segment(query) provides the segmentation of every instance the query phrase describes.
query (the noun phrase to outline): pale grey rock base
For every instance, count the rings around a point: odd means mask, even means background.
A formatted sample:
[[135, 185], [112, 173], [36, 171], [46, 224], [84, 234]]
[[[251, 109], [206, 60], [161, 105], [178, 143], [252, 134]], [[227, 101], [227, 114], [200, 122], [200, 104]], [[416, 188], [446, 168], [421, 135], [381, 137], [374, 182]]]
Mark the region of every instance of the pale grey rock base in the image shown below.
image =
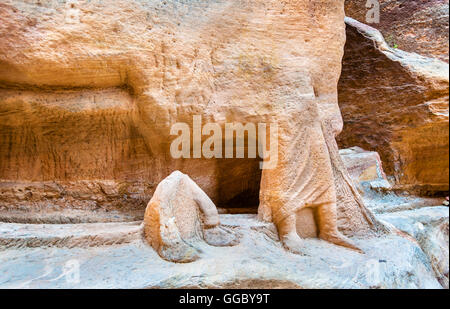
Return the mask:
[[413, 210], [382, 214], [379, 218], [393, 225], [400, 230], [415, 238], [424, 252], [428, 257], [436, 276], [443, 287], [449, 289], [449, 207], [427, 207]]
[[[188, 264], [176, 264], [162, 260], [155, 251], [138, 236], [131, 242], [90, 248], [87, 242], [81, 247], [0, 248], [0, 288], [212, 288], [441, 288], [427, 257], [418, 244], [403, 237], [394, 235], [383, 238], [359, 239], [352, 239], [366, 254], [362, 254], [316, 239], [305, 239], [304, 256], [292, 254], [284, 250], [278, 238], [273, 225], [257, 221], [256, 215], [221, 215], [221, 223], [239, 232], [242, 236], [240, 244], [234, 247], [214, 247], [204, 244], [201, 260]], [[128, 235], [130, 230], [135, 231], [137, 225], [131, 225], [127, 228], [121, 225], [121, 233]], [[106, 226], [113, 232], [113, 222]], [[53, 228], [47, 226], [50, 235]]]

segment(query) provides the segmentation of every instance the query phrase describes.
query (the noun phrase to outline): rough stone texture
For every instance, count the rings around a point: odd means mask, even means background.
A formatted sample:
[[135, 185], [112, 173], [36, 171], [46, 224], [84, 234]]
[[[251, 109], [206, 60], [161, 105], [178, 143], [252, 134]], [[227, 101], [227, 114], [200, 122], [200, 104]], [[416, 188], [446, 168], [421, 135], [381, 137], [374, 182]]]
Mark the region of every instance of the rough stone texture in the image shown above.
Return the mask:
[[339, 85], [339, 102], [345, 123], [345, 129], [339, 137], [339, 144], [343, 147], [359, 146], [366, 150], [377, 151], [381, 156], [386, 174], [394, 177], [395, 188], [423, 194], [441, 194], [449, 190], [449, 125], [448, 110], [449, 72], [447, 63], [391, 48], [386, 44], [381, 34], [375, 29], [347, 17], [347, 40], [343, 62], [343, 69]]
[[346, 148], [339, 151], [343, 161], [354, 183], [361, 195], [367, 207], [376, 214], [389, 213], [417, 209], [429, 206], [434, 206], [442, 204], [442, 198], [431, 198], [415, 196], [405, 192], [396, 190], [390, 183], [386, 177], [380, 157], [376, 152], [365, 151], [359, 147]]
[[[0, 249], [0, 288], [201, 288], [357, 288], [441, 288], [427, 257], [416, 243], [402, 237], [393, 235], [377, 238], [353, 239], [365, 251], [365, 255], [316, 239], [305, 239], [305, 251], [303, 256], [290, 253], [282, 247], [273, 224], [258, 221], [255, 215], [224, 215], [219, 219], [223, 224], [232, 226], [243, 236], [239, 245], [232, 247], [212, 247], [204, 244], [202, 258], [190, 264], [171, 263], [161, 259], [155, 251], [142, 240], [137, 240], [131, 243], [110, 246], [90, 247], [84, 243], [82, 247], [66, 248], [40, 248]], [[67, 263], [78, 263], [80, 272], [79, 282], [68, 280]], [[47, 236], [54, 232], [50, 229]]]
[[[275, 222], [281, 234], [294, 235], [289, 242], [300, 248], [297, 228], [306, 227], [298, 234], [313, 235], [315, 225], [319, 236], [334, 242], [351, 246], [339, 232], [350, 236], [373, 234], [383, 229], [363, 204], [339, 156], [335, 138], [342, 128], [342, 120], [337, 102], [337, 88], [345, 39], [343, 1], [250, 1], [234, 0], [181, 2], [177, 1], [72, 1], [67, 7], [57, 1], [47, 1], [39, 5], [17, 0], [7, 0], [2, 3], [0, 37], [1, 133], [1, 178], [8, 184], [26, 181], [39, 182], [51, 180], [61, 187], [72, 181], [89, 181], [106, 180], [113, 184], [108, 192], [118, 192], [125, 197], [115, 183], [139, 188], [133, 202], [125, 203], [124, 208], [139, 209], [145, 196], [154, 192], [155, 185], [176, 169], [188, 174], [218, 206], [254, 198], [255, 206], [259, 204], [256, 193], [261, 192], [260, 214], [263, 219]], [[173, 160], [169, 154], [171, 126], [178, 121], [192, 124], [193, 115], [201, 115], [203, 123], [214, 122], [223, 126], [226, 122], [279, 123], [279, 160], [277, 169], [260, 171], [258, 160]], [[106, 193], [93, 206], [117, 208], [122, 204]], [[303, 208], [313, 208], [318, 214], [318, 220]], [[16, 195], [3, 204], [14, 205]], [[63, 195], [57, 202], [66, 203]]]
[[423, 250], [428, 256], [436, 276], [443, 287], [449, 289], [449, 211], [448, 207], [428, 207], [415, 210], [406, 211], [402, 211], [394, 213], [380, 214], [380, 218], [392, 224], [397, 228], [415, 238], [418, 242]]
[[414, 52], [429, 57], [434, 57], [444, 61], [448, 62], [449, 58], [449, 0], [377, 0], [380, 4], [380, 23], [371, 23], [366, 18], [368, 10], [366, 7], [367, 0], [345, 0], [345, 7], [346, 15], [361, 22], [376, 28], [382, 32], [388, 43], [391, 47], [397, 46], [401, 49], [410, 52]]
[[144, 211], [129, 212], [93, 210], [70, 210], [72, 209], [57, 210], [49, 209], [49, 207], [44, 207], [39, 209], [29, 210], [12, 210], [0, 211], [0, 222], [11, 223], [36, 224], [71, 224], [94, 223], [123, 222], [132, 222], [142, 220], [144, 215]]
[[[421, 236], [378, 220], [365, 205], [339, 154], [335, 138], [342, 128], [337, 91], [345, 40], [343, 0], [244, 1], [240, 0], [182, 1], [168, 0], [38, 1], [3, 0], [0, 9], [0, 221], [38, 223], [98, 222], [133, 219], [153, 194], [142, 225], [123, 223], [63, 225], [0, 223], [0, 287], [130, 287], [168, 288], [166, 287], [437, 288], [449, 283], [441, 249], [448, 252], [436, 229]], [[436, 122], [448, 127], [448, 78], [442, 78], [442, 64], [389, 48], [369, 29], [350, 21], [355, 29], [356, 47], [345, 59], [353, 59], [362, 73], [356, 79], [343, 70], [349, 83], [347, 98], [368, 84], [366, 59], [378, 59], [377, 75], [393, 70], [398, 73], [385, 80], [378, 75], [374, 92], [359, 92], [368, 100], [378, 99], [393, 81], [400, 84], [388, 91], [390, 98], [404, 90], [405, 98], [394, 107], [410, 118], [400, 121], [396, 116], [371, 120], [384, 126], [379, 132], [396, 147], [400, 164], [389, 167], [400, 184], [431, 186], [436, 192], [443, 182], [429, 169], [445, 161], [441, 126], [434, 130]], [[203, 123], [250, 122], [276, 122], [279, 126], [279, 168], [261, 172], [258, 160], [173, 160], [169, 154], [171, 125], [181, 121], [192, 124], [192, 115], [201, 115]], [[214, 205], [229, 207], [259, 207], [260, 221], [252, 215], [225, 215], [220, 219]], [[80, 283], [66, 281], [67, 263], [80, 265]], [[421, 160], [411, 160], [410, 147], [402, 146], [402, 142], [420, 146]], [[410, 108], [428, 112], [418, 125], [408, 113]], [[344, 96], [344, 108], [364, 110]], [[222, 246], [232, 243], [236, 234], [243, 235], [238, 246]], [[179, 172], [163, 180], [176, 169], [192, 176], [194, 182]], [[408, 164], [420, 161], [420, 175]], [[402, 135], [392, 128], [392, 124], [400, 125]], [[363, 57], [364, 51], [379, 58]], [[418, 134], [426, 141], [417, 144]], [[93, 219], [84, 215], [93, 210]], [[432, 134], [424, 129], [429, 123]], [[433, 160], [422, 159], [428, 154]], [[172, 263], [166, 260], [191, 263]], [[438, 229], [445, 232], [445, 224]]]
[[[362, 288], [439, 288], [438, 280], [444, 287], [448, 287], [448, 207], [434, 207], [379, 215], [380, 219], [388, 222], [407, 234], [372, 238], [352, 239], [365, 251], [364, 255], [313, 239], [306, 239], [303, 256], [289, 254], [283, 248], [274, 225], [257, 221], [255, 215], [222, 215], [219, 220], [243, 236], [238, 246], [226, 248], [212, 247], [199, 242], [203, 259], [195, 262], [187, 268], [179, 264], [166, 262], [158, 257], [142, 238], [143, 225], [132, 223], [39, 225], [0, 223], [0, 288], [80, 288], [140, 288], [144, 287], [159, 288]], [[80, 282], [74, 282], [66, 279], [68, 262], [79, 264]], [[98, 268], [99, 263], [108, 267]]]
[[186, 175], [176, 171], [161, 182], [158, 186], [146, 209], [143, 226], [144, 234], [147, 241], [159, 254], [163, 258], [169, 261], [181, 263], [192, 262], [198, 259], [200, 255], [198, 248], [203, 241], [214, 246], [232, 246], [239, 243], [239, 237], [232, 230], [220, 225], [219, 215], [215, 205], [196, 183]]
[[[7, 288], [25, 287], [70, 288], [84, 287], [93, 288], [268, 288], [431, 288], [448, 287], [448, 207], [433, 207], [380, 214], [378, 218], [398, 229], [397, 233], [381, 237], [357, 238], [352, 239], [365, 254], [341, 248], [323, 241], [305, 238], [301, 256], [288, 253], [282, 246], [275, 225], [255, 220], [255, 215], [221, 215], [220, 220], [227, 230], [211, 228], [202, 231], [201, 206], [209, 213], [210, 225], [219, 221], [213, 204], [195, 183], [185, 175], [176, 172], [161, 183], [149, 205], [144, 223], [73, 224], [57, 225], [0, 223], [0, 262], [4, 259], [5, 263], [0, 263], [0, 287]], [[157, 211], [162, 214], [167, 225], [153, 224], [159, 231], [157, 236], [164, 235], [165, 228], [172, 222], [177, 237], [163, 240], [178, 240], [182, 234], [191, 244], [195, 243], [195, 253], [201, 252], [202, 259], [192, 263], [190, 268], [164, 261], [155, 255], [155, 251], [149, 250], [148, 239], [142, 237], [148, 228], [152, 229], [151, 213]], [[223, 235], [230, 235], [229, 231], [242, 236], [239, 246], [217, 248], [217, 240], [223, 240]], [[80, 282], [69, 281], [68, 265], [79, 266]], [[370, 159], [376, 158], [373, 154], [356, 149], [349, 149], [340, 152], [351, 156], [364, 154]], [[169, 244], [169, 257], [183, 249], [184, 242], [176, 241]], [[365, 161], [349, 161], [363, 167]], [[100, 261], [108, 266], [102, 269], [97, 268]]]
[[118, 223], [99, 223], [77, 224], [32, 224], [4, 223], [0, 224], [0, 246], [3, 248], [23, 248], [56, 247], [61, 248], [90, 247], [109, 246], [119, 244], [130, 243], [142, 238], [142, 232], [141, 221], [136, 222]]
[[359, 147], [354, 147], [349, 149], [343, 149], [339, 151], [346, 168], [355, 184], [363, 195], [364, 197], [364, 185], [368, 184], [372, 190], [380, 188], [389, 189], [391, 186], [384, 172], [382, 162], [378, 153], [374, 152], [366, 151]]

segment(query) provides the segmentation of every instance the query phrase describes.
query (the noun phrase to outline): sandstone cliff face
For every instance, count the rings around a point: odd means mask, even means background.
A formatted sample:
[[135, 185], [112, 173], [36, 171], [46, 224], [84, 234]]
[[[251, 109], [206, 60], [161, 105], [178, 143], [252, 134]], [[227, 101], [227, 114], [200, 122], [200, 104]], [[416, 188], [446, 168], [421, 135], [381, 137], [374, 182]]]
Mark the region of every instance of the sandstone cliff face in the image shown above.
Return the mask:
[[[167, 145], [170, 141], [170, 124], [188, 119], [189, 114], [200, 114], [211, 99], [213, 74], [219, 75], [228, 72], [214, 73], [214, 65], [223, 64], [223, 50], [238, 43], [240, 35], [245, 36], [243, 45], [251, 44], [251, 31], [260, 24], [265, 28], [270, 27], [265, 20], [234, 31], [252, 8], [243, 1], [243, 6], [231, 3], [195, 1], [188, 4], [154, 1], [68, 1], [66, 5], [53, 1], [43, 1], [39, 5], [21, 1], [5, 1], [1, 4], [0, 43], [0, 72], [1, 94], [0, 135], [1, 150], [0, 158], [1, 198], [4, 206], [21, 204], [52, 205], [86, 208], [114, 206], [118, 208], [144, 208], [158, 183], [175, 169], [180, 169], [192, 176], [219, 205], [232, 207], [239, 203], [239, 195], [248, 199], [247, 207], [257, 207], [261, 172], [256, 160], [219, 160], [211, 162], [193, 159], [188, 162], [167, 160]], [[249, 78], [258, 71], [277, 64], [276, 51], [261, 56], [242, 46], [231, 59], [231, 66], [238, 70], [237, 74]], [[271, 19], [275, 18], [282, 6], [276, 5], [266, 9]], [[261, 2], [255, 15], [265, 16], [265, 6]], [[218, 116], [233, 119], [231, 115]], [[286, 28], [292, 22], [287, 19]]]
[[449, 138], [448, 97], [448, 64], [440, 61], [391, 48], [386, 44], [381, 34], [375, 29], [348, 18], [347, 23], [347, 39], [342, 74], [339, 84], [339, 102], [345, 123], [343, 132], [339, 137], [340, 146], [350, 147], [356, 145], [365, 149], [379, 152], [387, 175], [393, 176], [396, 188], [422, 194], [442, 193], [448, 191], [449, 167]]
[[379, 23], [372, 23], [365, 18], [369, 10], [366, 6], [367, 0], [346, 0], [345, 5], [346, 15], [380, 30], [391, 47], [398, 46], [398, 48], [409, 52], [414, 52], [429, 57], [433, 57], [448, 62], [449, 58], [449, 0], [380, 0], [376, 1], [380, 4], [380, 18]]
[[[139, 226], [128, 223], [77, 225], [0, 225], [0, 245], [11, 245], [11, 250], [3, 250], [0, 256], [0, 287], [5, 288], [183, 288], [227, 288], [268, 289], [272, 288], [335, 289], [367, 289], [371, 288], [392, 289], [438, 289], [442, 287], [436, 279], [431, 266], [418, 244], [402, 237], [393, 235], [385, 238], [373, 238], [359, 239], [358, 244], [367, 254], [362, 254], [315, 239], [305, 239], [305, 255], [294, 255], [281, 248], [274, 224], [258, 221], [254, 215], [223, 215], [220, 219], [224, 225], [231, 226], [243, 235], [240, 246], [230, 247], [219, 247], [203, 246], [202, 259], [192, 264], [171, 263], [160, 258], [155, 250], [144, 243], [136, 231]], [[63, 264], [75, 260], [80, 261], [80, 282], [65, 280]], [[417, 216], [406, 216], [398, 223], [390, 220], [400, 226], [405, 222], [417, 223]]]
[[[11, 209], [19, 207], [44, 209], [50, 206], [89, 209], [143, 209], [159, 182], [176, 169], [188, 174], [211, 198], [217, 206], [235, 207], [244, 201], [245, 207], [257, 207], [260, 188], [261, 173], [258, 160], [206, 160], [202, 159], [174, 160], [169, 153], [171, 125], [185, 121], [192, 129], [193, 115], [201, 115], [203, 123], [214, 122], [223, 126], [226, 122], [252, 123], [278, 121], [286, 123], [280, 130], [287, 148], [298, 122], [318, 136], [312, 140], [324, 143], [320, 125], [325, 125], [329, 149], [311, 155], [328, 160], [328, 150], [338, 159], [334, 137], [342, 128], [342, 120], [337, 102], [337, 88], [345, 39], [343, 1], [190, 1], [186, 3], [175, 1], [44, 1], [37, 4], [21, 1], [8, 0], [1, 3], [0, 24], [1, 146], [2, 206]], [[370, 214], [364, 214], [364, 207], [354, 196], [342, 164], [335, 163], [342, 229], [370, 229]], [[284, 171], [276, 172], [273, 177], [289, 177], [290, 156], [297, 161], [308, 151], [280, 149], [280, 155], [285, 157]], [[331, 175], [323, 174], [316, 177], [302, 178], [310, 184], [330, 186]], [[305, 107], [305, 112], [292, 111]]]

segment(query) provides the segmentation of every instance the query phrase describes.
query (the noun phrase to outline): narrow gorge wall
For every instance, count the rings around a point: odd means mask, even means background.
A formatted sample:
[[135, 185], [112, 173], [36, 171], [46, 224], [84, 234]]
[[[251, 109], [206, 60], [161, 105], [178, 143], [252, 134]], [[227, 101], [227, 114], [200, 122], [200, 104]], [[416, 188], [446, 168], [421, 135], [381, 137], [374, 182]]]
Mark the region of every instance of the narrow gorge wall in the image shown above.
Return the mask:
[[347, 39], [342, 73], [339, 85], [339, 101], [345, 124], [343, 133], [337, 138], [341, 147], [359, 146], [365, 149], [379, 152], [381, 156], [386, 173], [392, 177], [396, 189], [412, 193], [427, 195], [439, 195], [448, 194], [449, 186], [449, 133], [448, 64], [439, 60], [389, 47], [380, 32], [373, 28], [347, 17]]

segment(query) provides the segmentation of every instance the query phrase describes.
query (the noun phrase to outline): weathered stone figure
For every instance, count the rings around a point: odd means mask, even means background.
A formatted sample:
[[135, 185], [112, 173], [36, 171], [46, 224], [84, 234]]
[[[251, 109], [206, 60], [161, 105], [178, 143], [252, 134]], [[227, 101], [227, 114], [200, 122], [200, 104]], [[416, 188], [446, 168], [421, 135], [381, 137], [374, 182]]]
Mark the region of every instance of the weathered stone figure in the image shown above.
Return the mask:
[[349, 240], [338, 231], [337, 210], [337, 195], [334, 179], [332, 158], [328, 149], [324, 131], [326, 124], [322, 122], [323, 116], [339, 120], [340, 114], [321, 115], [316, 98], [311, 97], [311, 99], [298, 98], [297, 102], [283, 111], [283, 116], [278, 118], [280, 131], [278, 164], [275, 169], [264, 170], [262, 176], [259, 212], [259, 217], [264, 220], [273, 221], [277, 227], [280, 238], [287, 249], [301, 254], [302, 242], [300, 235], [308, 232], [306, 226], [299, 225], [297, 221], [306, 208], [312, 209], [312, 216], [307, 220], [301, 223], [316, 227], [320, 238], [342, 246], [359, 250]]
[[163, 258], [173, 262], [192, 262], [199, 258], [199, 243], [203, 241], [214, 246], [231, 246], [239, 243], [238, 236], [231, 230], [220, 225], [218, 212], [215, 205], [205, 193], [187, 176], [177, 170], [160, 183], [146, 209], [144, 220], [144, 237]]

